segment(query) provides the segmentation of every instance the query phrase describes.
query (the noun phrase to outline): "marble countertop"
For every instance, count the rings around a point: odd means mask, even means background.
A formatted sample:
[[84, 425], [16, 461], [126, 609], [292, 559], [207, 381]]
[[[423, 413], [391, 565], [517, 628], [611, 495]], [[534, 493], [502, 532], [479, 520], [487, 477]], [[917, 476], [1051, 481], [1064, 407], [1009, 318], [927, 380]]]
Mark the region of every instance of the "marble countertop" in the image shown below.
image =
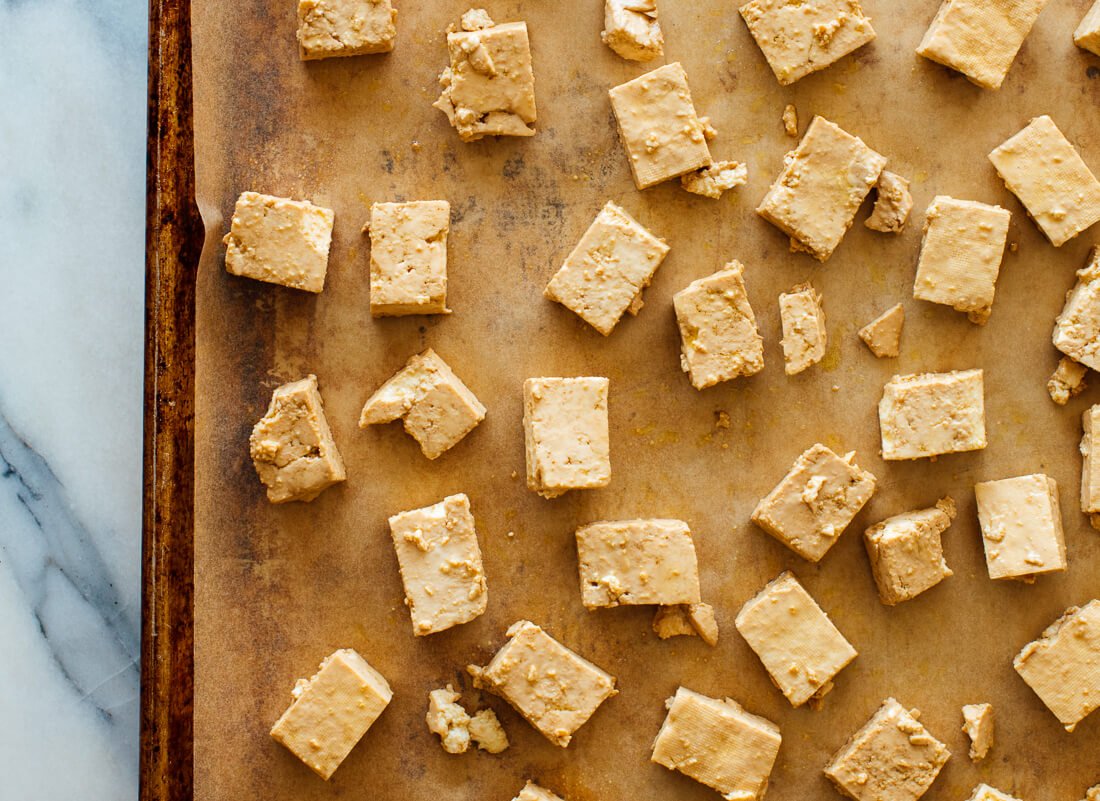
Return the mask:
[[146, 0], [0, 0], [0, 259], [6, 282], [0, 305], [0, 697], [0, 797], [58, 801], [136, 798], [138, 753], [145, 160], [147, 13]]

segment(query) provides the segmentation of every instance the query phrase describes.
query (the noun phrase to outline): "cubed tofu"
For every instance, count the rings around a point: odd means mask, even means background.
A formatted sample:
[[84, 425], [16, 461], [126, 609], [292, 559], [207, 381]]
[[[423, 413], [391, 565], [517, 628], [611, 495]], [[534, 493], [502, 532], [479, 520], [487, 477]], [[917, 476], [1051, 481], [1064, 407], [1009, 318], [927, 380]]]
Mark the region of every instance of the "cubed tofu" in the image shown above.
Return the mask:
[[297, 37], [301, 59], [306, 60], [389, 52], [394, 48], [397, 12], [392, 6], [391, 0], [299, 0]]
[[698, 279], [673, 296], [673, 302], [681, 337], [681, 367], [688, 375], [693, 386], [699, 390], [739, 377], [753, 375], [763, 370], [763, 344], [745, 288], [743, 277], [744, 266], [732, 260], [724, 269], [704, 278]]
[[812, 3], [794, 2], [790, 0], [752, 0], [739, 8], [740, 13], [780, 84], [788, 85], [807, 75], [825, 68], [874, 39], [875, 35], [870, 19], [864, 14], [859, 0], [816, 0]]
[[447, 237], [449, 229], [450, 206], [447, 201], [416, 201], [400, 203], [376, 203], [372, 205], [369, 229], [371, 246], [370, 269], [370, 308], [373, 316], [398, 316], [418, 314], [446, 314], [450, 312], [446, 304], [447, 280]]
[[992, 705], [988, 703], [963, 705], [962, 712], [964, 721], [962, 729], [970, 741], [969, 757], [974, 762], [982, 760], [987, 756], [994, 743], [994, 715]]
[[1003, 792], [983, 783], [977, 786], [972, 793], [968, 801], [1020, 801], [1020, 799]]
[[742, 607], [736, 618], [735, 626], [762, 662], [773, 682], [793, 706], [797, 707], [811, 700], [819, 700], [832, 689], [835, 676], [857, 656], [857, 652], [836, 627], [826, 614], [790, 572], [784, 572]]
[[682, 187], [688, 192], [717, 200], [726, 191], [742, 185], [746, 183], [748, 175], [747, 165], [734, 161], [718, 161], [709, 166], [696, 171], [682, 175], [680, 179]]
[[666, 702], [668, 713], [653, 743], [652, 761], [669, 769], [677, 771], [721, 793], [724, 798], [739, 801], [760, 801], [763, 797], [782, 740], [778, 726], [763, 718], [748, 712], [736, 702], [728, 698], [721, 700], [705, 696], [681, 686], [674, 696]]
[[1027, 126], [991, 152], [989, 159], [1009, 190], [1019, 199], [1031, 217], [1054, 246], [1060, 246], [1100, 220], [1100, 183], [1078, 153], [1049, 116], [1044, 115], [1031, 120]]
[[1075, 361], [1095, 370], [1100, 370], [1100, 247], [1094, 247], [1090, 252], [1086, 266], [1077, 272], [1077, 284], [1067, 296], [1064, 308], [1056, 320], [1051, 341], [1057, 349]]
[[536, 109], [532, 60], [526, 22], [495, 24], [482, 9], [472, 9], [462, 16], [461, 26], [451, 26], [446, 34], [451, 65], [440, 74], [441, 95], [433, 105], [444, 112], [462, 141], [469, 142], [488, 136], [531, 136], [535, 135]]
[[1090, 521], [1094, 528], [1100, 528], [1100, 404], [1091, 407], [1082, 414], [1083, 435], [1080, 445], [1082, 457], [1082, 474], [1080, 498], [1082, 511], [1090, 516]]
[[921, 56], [960, 72], [979, 87], [995, 90], [1001, 86], [1020, 48], [1048, 0], [999, 0], [993, 3], [986, 0], [944, 0], [916, 51]]
[[899, 302], [859, 330], [858, 334], [860, 338], [877, 358], [896, 358], [900, 353], [900, 341], [905, 319], [904, 307]]
[[310, 375], [303, 379], [277, 387], [274, 391], [266, 414], [254, 426], [249, 440], [250, 453], [258, 476], [267, 489], [267, 499], [273, 503], [313, 500], [326, 488], [347, 478], [344, 463], [337, 449], [324, 413], [316, 376]]
[[953, 575], [944, 558], [941, 535], [950, 525], [956, 514], [955, 504], [951, 498], [944, 498], [932, 507], [893, 516], [867, 529], [863, 536], [880, 599], [890, 607], [913, 598]]
[[227, 273], [315, 293], [323, 291], [334, 222], [334, 211], [305, 202], [251, 192], [243, 192], [237, 201], [232, 218], [230, 232], [222, 239], [227, 248], [225, 262]]
[[624, 59], [645, 62], [650, 61], [663, 54], [664, 39], [658, 20], [658, 12], [656, 0], [605, 0], [605, 20], [601, 40], [609, 46], [613, 51]]
[[877, 478], [869, 472], [861, 469], [854, 463], [854, 451], [842, 458], [819, 442], [801, 454], [785, 477], [756, 507], [751, 515], [753, 522], [802, 557], [816, 563], [826, 554], [874, 492]]
[[384, 710], [392, 698], [392, 691], [385, 678], [354, 650], [343, 649], [335, 652], [322, 661], [315, 676], [297, 681], [292, 693], [295, 700], [272, 727], [270, 734], [323, 779], [328, 780]]
[[883, 169], [876, 184], [877, 196], [871, 215], [865, 220], [865, 227], [882, 233], [900, 233], [905, 226], [913, 205], [913, 201], [909, 188], [909, 181], [900, 175]]
[[609, 94], [622, 142], [626, 151], [634, 180], [639, 190], [710, 165], [712, 161], [704, 131], [704, 124], [696, 114], [684, 69], [679, 62], [672, 62], [611, 89]]
[[609, 335], [626, 311], [636, 314], [642, 305], [642, 292], [650, 283], [657, 269], [669, 251], [668, 245], [648, 231], [613, 201], [608, 201], [544, 290], [545, 297], [562, 304], [602, 334]]
[[524, 422], [527, 480], [527, 487], [546, 498], [553, 498], [575, 489], [592, 489], [608, 486], [611, 478], [608, 408], [609, 379], [599, 377], [554, 378], [528, 378], [524, 383]]
[[498, 695], [508, 702], [533, 726], [555, 745], [566, 747], [575, 733], [605, 700], [617, 694], [614, 677], [561, 644], [530, 621], [520, 620], [508, 629], [509, 640], [485, 667], [470, 665], [467, 669], [477, 687]]
[[528, 781], [513, 801], [565, 801], [562, 798], [550, 791], [530, 781]]
[[576, 533], [582, 601], [587, 609], [625, 605], [656, 604], [660, 605], [695, 604], [700, 602], [700, 589], [696, 553], [689, 526], [681, 520], [648, 519], [644, 520], [610, 521], [594, 523], [579, 528]]
[[1100, 0], [1096, 1], [1082, 19], [1074, 34], [1074, 42], [1077, 46], [1100, 56]]
[[487, 607], [487, 587], [477, 535], [468, 497], [457, 493], [431, 506], [390, 516], [389, 523], [410, 613], [414, 635], [419, 636], [435, 633], [472, 620], [481, 615]]
[[711, 647], [716, 646], [719, 638], [719, 629], [713, 606], [704, 603], [659, 606], [652, 621], [652, 628], [661, 640], [676, 636], [698, 636]]
[[470, 745], [470, 735], [469, 730], [470, 716], [459, 702], [459, 695], [449, 683], [445, 688], [433, 690], [429, 694], [429, 707], [425, 719], [430, 731], [439, 736], [442, 748], [448, 753], [454, 754], [465, 753]]
[[884, 169], [886, 158], [868, 147], [861, 139], [846, 132], [833, 123], [821, 117], [815, 117], [796, 149], [786, 156], [784, 169], [756, 209], [757, 213], [791, 237], [791, 250], [804, 250], [822, 262], [829, 258], [853, 223], [856, 213]]
[[907, 710], [893, 698], [887, 698], [871, 719], [851, 737], [825, 768], [825, 774], [843, 794], [859, 801], [916, 801], [927, 791], [951, 755], [946, 746], [929, 733], [919, 721], [919, 710]]
[[1064, 571], [1067, 565], [1057, 485], [1054, 479], [1041, 473], [975, 484], [975, 493], [988, 571], [991, 579], [1017, 579], [1031, 581], [1036, 575]]
[[983, 370], [975, 369], [945, 373], [931, 373], [895, 376], [887, 383], [878, 408], [881, 434], [882, 455], [885, 460], [907, 460], [982, 449], [987, 445], [985, 425]]
[[827, 344], [827, 334], [821, 296], [809, 283], [796, 286], [790, 293], [780, 293], [779, 301], [783, 337], [781, 342], [787, 375], [797, 374], [820, 361], [825, 355]]
[[1086, 379], [1088, 368], [1066, 356], [1062, 356], [1054, 372], [1050, 377], [1047, 383], [1048, 394], [1057, 405], [1065, 405], [1069, 400], [1082, 392], [1086, 387]]
[[927, 209], [925, 226], [913, 292], [916, 299], [942, 304], [967, 313], [972, 323], [983, 324], [988, 320], [995, 294], [995, 287], [1006, 243], [1011, 214], [1002, 207], [937, 195]]
[[1081, 608], [1071, 607], [1042, 633], [1039, 639], [1025, 646], [1014, 660], [1014, 668], [1069, 732], [1100, 705], [1100, 600], [1091, 600]]
[[406, 432], [418, 442], [424, 455], [434, 460], [458, 443], [484, 419], [487, 411], [477, 398], [430, 347], [409, 359], [405, 366], [386, 382], [368, 399], [361, 413], [359, 428], [388, 423], [401, 418]]

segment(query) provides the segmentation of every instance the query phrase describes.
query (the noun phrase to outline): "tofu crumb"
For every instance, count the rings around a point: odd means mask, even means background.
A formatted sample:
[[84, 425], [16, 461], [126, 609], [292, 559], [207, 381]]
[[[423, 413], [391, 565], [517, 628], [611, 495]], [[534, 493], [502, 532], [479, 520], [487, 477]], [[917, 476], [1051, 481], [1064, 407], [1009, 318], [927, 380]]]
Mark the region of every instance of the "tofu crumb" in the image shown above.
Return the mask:
[[1088, 371], [1087, 367], [1064, 356], [1060, 360], [1055, 371], [1047, 382], [1047, 390], [1052, 400], [1059, 405], [1065, 405], [1069, 399], [1081, 393], [1087, 386], [1086, 376]]
[[444, 750], [452, 754], [464, 753], [468, 749], [470, 741], [469, 725], [471, 720], [465, 709], [458, 703], [459, 695], [454, 690], [449, 683], [445, 689], [432, 690], [429, 694], [429, 709], [425, 717], [429, 730], [439, 736]]
[[681, 185], [688, 192], [717, 200], [725, 191], [744, 185], [747, 180], [747, 165], [734, 161], [719, 161], [710, 166], [681, 176]]
[[492, 754], [499, 754], [508, 748], [510, 744], [505, 732], [493, 710], [485, 709], [477, 712], [470, 720], [468, 727], [470, 736], [477, 744], [479, 749], [487, 751]]
[[994, 721], [992, 705], [987, 703], [981, 704], [969, 704], [962, 707], [964, 722], [962, 729], [967, 735], [971, 742], [969, 754], [971, 760], [975, 762], [982, 760], [986, 757], [994, 742]]
[[786, 135], [793, 138], [797, 138], [798, 134], [798, 117], [796, 107], [792, 104], [788, 104], [785, 108], [782, 115], [782, 122]]

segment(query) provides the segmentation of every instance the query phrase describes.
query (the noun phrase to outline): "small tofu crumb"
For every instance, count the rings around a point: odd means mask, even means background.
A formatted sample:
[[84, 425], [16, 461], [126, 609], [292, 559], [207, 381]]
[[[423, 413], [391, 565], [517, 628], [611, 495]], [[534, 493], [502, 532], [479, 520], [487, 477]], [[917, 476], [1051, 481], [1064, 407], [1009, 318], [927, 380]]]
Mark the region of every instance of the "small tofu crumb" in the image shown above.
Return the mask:
[[1085, 389], [1087, 384], [1086, 377], [1088, 370], [1086, 366], [1078, 363], [1067, 357], [1063, 356], [1047, 383], [1047, 390], [1052, 400], [1059, 405], [1065, 405], [1069, 399], [1079, 394]]
[[878, 317], [859, 330], [858, 335], [877, 358], [897, 358], [900, 353], [900, 341], [905, 318], [904, 307], [899, 303], [884, 312]]
[[877, 197], [872, 213], [864, 223], [868, 229], [886, 233], [900, 233], [905, 226], [913, 205], [913, 199], [909, 191], [909, 181], [901, 176], [884, 169], [879, 177], [877, 185]]
[[449, 683], [445, 689], [432, 690], [429, 694], [429, 706], [426, 719], [429, 730], [440, 737], [442, 747], [448, 753], [459, 754], [467, 751], [470, 741], [469, 723], [470, 718], [467, 712], [458, 702], [459, 695]]
[[992, 705], [987, 703], [962, 706], [962, 711], [964, 722], [962, 729], [967, 735], [971, 742], [969, 754], [971, 760], [976, 762], [985, 758], [994, 743], [994, 718]]
[[786, 135], [793, 138], [797, 138], [799, 130], [797, 109], [794, 105], [788, 104], [785, 108], [782, 115], [782, 122]]
[[652, 622], [652, 628], [661, 640], [677, 636], [696, 636], [697, 632], [688, 615], [686, 605], [658, 606]]
[[470, 737], [477, 743], [479, 749], [487, 751], [492, 754], [497, 754], [502, 752], [510, 746], [507, 736], [496, 715], [492, 709], [485, 709], [479, 711], [472, 716], [468, 725]]
[[1086, 790], [1086, 795], [1083, 801], [1100, 801], [1100, 783]]
[[681, 176], [681, 185], [688, 192], [714, 199], [720, 198], [723, 192], [745, 184], [747, 180], [747, 165], [734, 161], [720, 161], [714, 163], [710, 166]]
[[565, 800], [550, 791], [530, 781], [528, 781], [513, 801], [563, 801]]
[[975, 788], [968, 801], [1021, 801], [1015, 797], [1001, 791], [986, 784], [982, 783]]

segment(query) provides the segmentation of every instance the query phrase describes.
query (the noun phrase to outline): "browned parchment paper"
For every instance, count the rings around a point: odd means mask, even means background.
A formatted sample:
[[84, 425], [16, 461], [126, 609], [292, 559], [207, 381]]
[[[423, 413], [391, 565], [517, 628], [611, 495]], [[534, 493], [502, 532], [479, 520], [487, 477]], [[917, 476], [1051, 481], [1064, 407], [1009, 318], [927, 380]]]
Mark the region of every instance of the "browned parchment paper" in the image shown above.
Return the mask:
[[[301, 63], [295, 50], [295, 0], [193, 1], [199, 199], [208, 230], [198, 300], [195, 775], [199, 801], [358, 799], [507, 801], [531, 777], [573, 801], [716, 798], [711, 790], [647, 761], [668, 698], [680, 683], [711, 696], [730, 696], [782, 726], [783, 738], [768, 801], [839, 798], [820, 772], [828, 758], [889, 694], [923, 710], [927, 725], [955, 754], [927, 798], [961, 800], [982, 780], [1032, 801], [1076, 801], [1100, 776], [1100, 713], [1068, 735], [1013, 670], [1011, 658], [1067, 607], [1100, 595], [1100, 539], [1077, 509], [1079, 413], [1100, 398], [1100, 381], [1064, 409], [1051, 404], [1043, 386], [1057, 359], [1049, 341], [1052, 322], [1099, 229], [1055, 250], [998, 181], [985, 154], [1036, 115], [1049, 112], [1094, 168], [1100, 170], [1100, 62], [1072, 46], [1071, 34], [1088, 0], [1056, 0], [1044, 11], [1001, 91], [989, 93], [913, 54], [939, 0], [865, 0], [879, 38], [854, 56], [787, 89], [779, 87], [729, 0], [659, 0], [668, 60], [684, 63], [697, 106], [720, 130], [712, 154], [749, 162], [750, 183], [718, 201], [688, 195], [676, 183], [635, 191], [605, 91], [648, 68], [620, 60], [600, 42], [603, 1], [488, 0], [496, 21], [528, 20], [532, 42], [539, 116], [537, 137], [463, 144], [432, 104], [445, 60], [444, 28], [468, 7], [461, 1], [401, 2], [397, 48], [391, 55]], [[826, 265], [788, 252], [786, 238], [752, 212], [796, 141], [784, 136], [780, 116], [786, 103], [796, 104], [804, 127], [816, 112], [861, 136], [912, 181], [917, 208], [902, 237], [875, 234], [858, 223]], [[585, 521], [664, 515], [688, 520], [697, 540], [705, 598], [715, 605], [723, 634], [717, 649], [689, 637], [660, 642], [650, 631], [650, 607], [585, 612], [579, 595], [573, 530]], [[473, 623], [427, 638], [413, 638], [385, 518], [461, 490], [473, 500], [489, 583], [489, 611]], [[603, 706], [565, 751], [548, 743], [499, 699], [472, 691], [462, 667], [487, 661], [519, 618], [529, 618], [618, 677], [621, 694]], [[524, 488], [520, 385], [530, 375], [609, 376], [613, 479], [608, 489], [543, 500]], [[792, 568], [860, 652], [820, 711], [790, 708], [732, 625], [741, 604], [784, 568]], [[327, 785], [267, 736], [296, 680], [337, 647], [355, 647], [391, 681], [395, 700]], [[613, 199], [672, 245], [641, 310], [605, 339], [540, 292], [607, 199]], [[1014, 216], [990, 324], [981, 329], [950, 309], [911, 300], [923, 209], [938, 192], [1005, 205]], [[360, 231], [372, 201], [438, 198], [452, 203], [450, 316], [372, 320], [368, 311], [368, 245]], [[236, 195], [246, 189], [311, 199], [337, 211], [327, 289], [317, 297], [226, 275], [221, 242]], [[820, 565], [808, 565], [748, 522], [752, 507], [814, 441], [858, 453], [858, 463], [879, 476], [879, 492]], [[892, 373], [984, 367], [990, 447], [982, 452], [887, 466], [878, 456], [877, 400]], [[350, 479], [308, 505], [269, 506], [248, 460], [247, 437], [276, 385], [315, 372]], [[697, 393], [680, 370], [671, 294], [732, 258], [745, 262], [748, 291], [766, 341], [764, 373]], [[1060, 482], [1070, 570], [1028, 586], [988, 580], [971, 491], [974, 482], [1038, 471]], [[355, 424], [364, 399], [413, 353], [435, 347], [488, 407], [488, 418], [454, 450], [429, 463], [397, 424], [360, 431]], [[889, 610], [877, 600], [860, 534], [867, 525], [948, 494], [958, 500], [960, 516], [944, 537], [953, 578], [914, 601]], [[423, 723], [428, 690], [456, 681], [467, 703], [496, 709], [514, 745], [502, 755], [446, 755]], [[777, 294], [808, 278], [824, 293], [830, 343], [824, 363], [795, 378], [783, 375]], [[876, 361], [858, 340], [855, 330], [900, 299], [908, 315], [901, 359]], [[962, 703], [992, 701], [998, 714], [997, 745], [985, 763], [972, 767], [960, 728]], [[715, 428], [719, 410], [729, 413], [731, 428]]]

